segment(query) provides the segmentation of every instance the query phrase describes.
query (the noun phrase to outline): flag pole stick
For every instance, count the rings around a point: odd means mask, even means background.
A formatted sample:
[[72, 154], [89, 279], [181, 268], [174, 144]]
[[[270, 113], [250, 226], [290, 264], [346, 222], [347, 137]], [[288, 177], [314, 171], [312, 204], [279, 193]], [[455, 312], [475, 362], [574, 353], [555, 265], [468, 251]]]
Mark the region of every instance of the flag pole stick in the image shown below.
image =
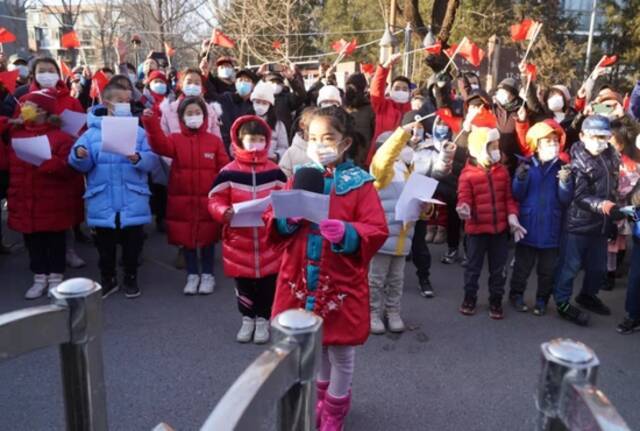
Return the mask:
[[449, 61], [448, 62], [443, 70], [444, 71], [446, 71], [450, 65], [451, 64], [453, 63], [455, 57], [458, 53], [463, 45], [467, 40], [467, 37], [465, 36], [457, 47], [453, 54], [449, 57]]
[[538, 25], [531, 40], [530, 39], [529, 44], [523, 58], [521, 62], [525, 62], [528, 56], [533, 45], [539, 34], [543, 24], [542, 23], [538, 23]]

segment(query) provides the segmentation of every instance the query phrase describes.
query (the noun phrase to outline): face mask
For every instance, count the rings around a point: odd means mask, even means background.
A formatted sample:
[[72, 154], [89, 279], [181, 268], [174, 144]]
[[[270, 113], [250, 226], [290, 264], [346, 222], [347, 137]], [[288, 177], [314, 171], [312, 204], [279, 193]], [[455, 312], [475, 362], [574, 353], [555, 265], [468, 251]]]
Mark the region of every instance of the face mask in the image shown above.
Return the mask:
[[320, 146], [309, 144], [307, 148], [307, 156], [313, 161], [323, 166], [326, 166], [336, 162], [338, 159], [340, 154], [338, 152], [336, 147], [319, 145]]
[[129, 73], [128, 75], [129, 79], [133, 85], [134, 84], [135, 84], [137, 80], [137, 77], [135, 73]]
[[563, 110], [564, 106], [564, 99], [562, 96], [558, 95], [552, 95], [547, 101], [547, 105], [549, 109], [553, 112], [560, 112]]
[[238, 93], [241, 97], [244, 97], [250, 94], [253, 88], [253, 84], [249, 82], [245, 81], [237, 81], [235, 84], [236, 89]]
[[21, 112], [20, 114], [22, 118], [25, 122], [29, 122], [33, 121], [37, 118], [38, 114], [36, 109], [32, 106], [24, 106], [21, 108]]
[[602, 153], [607, 147], [607, 139], [589, 138], [584, 138], [585, 147], [590, 154], [596, 156]]
[[243, 141], [243, 146], [246, 151], [252, 152], [256, 152], [263, 151], [267, 145], [263, 142], [253, 142], [246, 140], [248, 141]]
[[405, 146], [401, 151], [400, 156], [400, 160], [406, 164], [409, 165], [413, 160], [413, 158], [414, 152], [412, 148]]
[[187, 96], [199, 96], [201, 93], [201, 86], [197, 84], [188, 84], [183, 87], [183, 93]]
[[433, 130], [433, 137], [436, 141], [440, 141], [441, 142], [447, 140], [449, 133], [450, 130], [448, 126], [441, 124], [436, 126], [435, 126]]
[[390, 97], [394, 102], [399, 103], [407, 103], [409, 100], [410, 96], [409, 92], [405, 91], [392, 90], [390, 93]]
[[59, 80], [58, 74], [54, 73], [38, 73], [34, 76], [37, 82], [42, 88], [52, 88], [56, 85]]
[[538, 152], [539, 159], [543, 162], [547, 162], [556, 159], [559, 153], [559, 147], [557, 146], [544, 146], [546, 147], [541, 147]]
[[166, 94], [167, 87], [165, 83], [161, 82], [154, 82], [150, 84], [150, 87], [151, 91], [157, 94], [162, 95]]
[[234, 75], [234, 70], [233, 68], [225, 67], [218, 67], [217, 70], [217, 74], [219, 78], [226, 79], [233, 79]]
[[28, 77], [29, 74], [29, 70], [27, 66], [23, 65], [19, 65], [11, 64], [8, 68], [9, 71], [18, 70], [19, 74], [18, 76], [23, 79]]
[[268, 111], [270, 107], [270, 105], [269, 105], [254, 103], [253, 106], [254, 112], [259, 116], [264, 116]]
[[185, 124], [188, 128], [193, 129], [198, 129], [202, 125], [204, 120], [204, 116], [201, 114], [199, 115], [185, 116], [184, 119]]
[[283, 90], [283, 86], [280, 84], [274, 84], [274, 95], [276, 95], [280, 94]]
[[507, 105], [509, 102], [509, 93], [505, 90], [503, 89], [499, 89], [501, 90], [498, 90], [495, 97], [496, 97], [496, 101], [501, 105]]
[[126, 117], [131, 116], [131, 107], [130, 103], [114, 103], [112, 104], [113, 110], [113, 116], [120, 117]]
[[493, 150], [489, 151], [489, 158], [492, 163], [498, 163], [501, 159], [501, 154], [500, 150]]

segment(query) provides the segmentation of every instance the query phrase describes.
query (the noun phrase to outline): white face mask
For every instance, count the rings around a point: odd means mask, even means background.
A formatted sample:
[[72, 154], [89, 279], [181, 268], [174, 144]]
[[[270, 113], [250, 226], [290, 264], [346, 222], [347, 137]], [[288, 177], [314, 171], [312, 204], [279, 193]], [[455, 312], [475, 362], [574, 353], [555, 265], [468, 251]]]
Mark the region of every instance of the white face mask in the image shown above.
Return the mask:
[[243, 146], [246, 151], [252, 152], [256, 152], [263, 151], [267, 145], [263, 142], [254, 142], [247, 140], [243, 140]]
[[509, 103], [509, 96], [510, 96], [508, 91], [503, 89], [499, 89], [496, 94], [495, 96], [496, 100], [499, 104], [504, 106], [505, 105]]
[[405, 146], [401, 151], [400, 156], [400, 160], [404, 162], [404, 163], [408, 165], [412, 163], [414, 154], [414, 152], [412, 148]]
[[594, 156], [601, 154], [607, 147], [607, 139], [598, 139], [591, 137], [589, 138], [584, 138], [583, 140], [585, 147], [588, 152]]
[[559, 153], [559, 147], [554, 145], [553, 146], [549, 146], [541, 147], [538, 152], [538, 156], [541, 162], [547, 162], [556, 159]]
[[268, 111], [270, 107], [271, 106], [267, 104], [263, 104], [253, 103], [253, 108], [256, 115], [260, 116], [264, 116]]
[[234, 69], [229, 67], [218, 67], [217, 70], [217, 74], [219, 78], [226, 79], [233, 79], [234, 75]]
[[42, 88], [52, 88], [56, 85], [59, 80], [59, 77], [57, 73], [38, 73], [34, 76], [37, 82]]
[[399, 103], [405, 103], [409, 102], [410, 98], [410, 93], [407, 91], [396, 90], [392, 90], [390, 93], [390, 97], [394, 102]]
[[564, 98], [561, 96], [556, 94], [556, 95], [551, 96], [547, 101], [547, 105], [550, 111], [555, 112], [562, 112], [562, 111], [564, 107]]
[[112, 104], [113, 110], [113, 115], [119, 117], [126, 117], [131, 116], [131, 107], [130, 103], [114, 103]]
[[166, 93], [167, 87], [165, 83], [161, 82], [151, 82], [150, 87], [151, 91], [155, 93], [160, 95], [164, 95]]
[[200, 85], [196, 84], [188, 84], [183, 87], [183, 93], [187, 96], [200, 96], [202, 87]]
[[323, 166], [326, 166], [336, 162], [340, 155], [337, 150], [337, 148], [332, 146], [316, 145], [309, 143], [307, 150], [307, 156], [313, 161]]
[[498, 163], [501, 159], [501, 154], [500, 150], [493, 150], [489, 151], [489, 158], [492, 163]]
[[186, 116], [185, 115], [184, 120], [185, 124], [188, 128], [193, 129], [198, 129], [202, 125], [204, 120], [204, 116], [201, 114], [198, 115]]

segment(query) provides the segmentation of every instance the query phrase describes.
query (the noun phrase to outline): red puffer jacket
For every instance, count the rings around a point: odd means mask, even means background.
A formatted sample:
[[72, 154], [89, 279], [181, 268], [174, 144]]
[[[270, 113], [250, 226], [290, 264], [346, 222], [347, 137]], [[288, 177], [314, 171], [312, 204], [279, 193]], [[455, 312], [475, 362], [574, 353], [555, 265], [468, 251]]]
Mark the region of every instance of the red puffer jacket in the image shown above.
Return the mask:
[[[86, 112], [79, 100], [71, 96], [68, 88], [61, 79], [56, 85], [55, 88], [57, 92], [56, 99], [56, 112], [53, 114], [60, 115], [63, 111], [68, 110], [82, 113]], [[31, 84], [28, 92], [39, 91], [43, 89], [34, 80]], [[16, 115], [18, 115], [20, 111], [16, 108]]]
[[219, 224], [212, 220], [207, 209], [209, 190], [220, 170], [230, 162], [221, 139], [207, 132], [207, 123], [206, 115], [202, 126], [196, 131], [187, 128], [180, 122], [181, 133], [175, 133], [165, 136], [157, 116], [150, 117], [144, 116], [142, 120], [148, 137], [149, 143], [155, 153], [172, 159], [168, 188], [168, 199], [166, 217], [166, 224], [169, 243], [193, 249], [214, 243], [219, 239]]
[[9, 213], [8, 224], [13, 230], [24, 233], [51, 231], [63, 231], [81, 222], [84, 217], [83, 211], [84, 205], [82, 197], [84, 190], [83, 176], [70, 167], [67, 162], [68, 156], [74, 141], [72, 137], [49, 124], [27, 127], [12, 130], [11, 138], [29, 138], [47, 134], [51, 148], [52, 158], [42, 163], [39, 167], [20, 160], [9, 145], [8, 149], [9, 169], [10, 177], [7, 197]]
[[[235, 203], [266, 197], [273, 191], [284, 188], [287, 178], [277, 165], [268, 159], [268, 152], [271, 139], [270, 127], [257, 116], [242, 116], [233, 123], [231, 130], [231, 138], [235, 159], [221, 170], [209, 195], [209, 211], [214, 220], [224, 224], [224, 213]], [[257, 227], [235, 228], [225, 224], [223, 228], [223, 259], [225, 275], [229, 277], [260, 278], [277, 273], [280, 267], [281, 256], [268, 241], [266, 227]], [[251, 120], [262, 122], [268, 133], [266, 148], [258, 152], [247, 152], [238, 141], [238, 131], [241, 125]]]
[[508, 215], [513, 214], [518, 215], [518, 206], [512, 197], [511, 182], [509, 174], [505, 166], [499, 163], [493, 165], [488, 169], [469, 161], [461, 173], [458, 184], [458, 200], [457, 205], [468, 204], [471, 210], [471, 218], [465, 221], [465, 233], [470, 234], [495, 234], [504, 232], [508, 226]]

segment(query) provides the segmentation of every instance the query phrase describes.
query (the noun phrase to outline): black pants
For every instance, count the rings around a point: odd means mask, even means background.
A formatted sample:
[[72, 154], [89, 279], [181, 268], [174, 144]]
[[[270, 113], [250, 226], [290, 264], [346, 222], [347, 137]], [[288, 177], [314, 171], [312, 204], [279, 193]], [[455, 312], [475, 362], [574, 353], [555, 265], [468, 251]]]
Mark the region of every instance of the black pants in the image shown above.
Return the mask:
[[155, 216], [157, 221], [162, 221], [165, 219], [167, 203], [167, 186], [160, 184], [150, 183], [150, 189], [151, 193], [150, 206], [152, 212]]
[[478, 282], [484, 263], [485, 255], [488, 255], [489, 277], [488, 282], [489, 286], [490, 296], [495, 297], [503, 295], [506, 282], [506, 266], [508, 255], [508, 234], [506, 232], [499, 234], [486, 234], [466, 235], [467, 251], [467, 264], [464, 275], [464, 286], [465, 294], [476, 296], [479, 288]]
[[144, 239], [144, 233], [142, 225], [120, 228], [119, 217], [116, 217], [116, 229], [108, 228], [96, 228], [95, 240], [99, 255], [99, 269], [103, 277], [113, 277], [116, 273], [117, 244], [120, 244], [122, 248], [122, 257], [125, 275], [136, 276], [137, 272], [139, 256], [142, 250]]
[[447, 223], [446, 227], [447, 233], [447, 244], [450, 249], [458, 249], [460, 241], [461, 231], [461, 227], [462, 223], [457, 213], [456, 208], [456, 201], [452, 202], [447, 202]]
[[414, 235], [412, 241], [411, 253], [413, 263], [417, 269], [416, 273], [420, 281], [421, 280], [428, 280], [430, 275], [431, 259], [431, 255], [425, 239], [427, 227], [427, 222], [422, 220], [418, 220], [415, 225]]
[[559, 248], [541, 249], [521, 244], [517, 244], [515, 250], [515, 261], [511, 280], [510, 291], [510, 296], [521, 295], [525, 292], [527, 281], [537, 261], [537, 266], [538, 285], [536, 297], [547, 301], [553, 290], [555, 269], [559, 258]]
[[277, 274], [257, 279], [253, 278], [236, 278], [236, 293], [239, 310], [243, 316], [247, 316], [252, 318], [259, 317], [269, 319], [271, 315], [271, 311], [275, 293]]
[[29, 254], [30, 262], [30, 270], [35, 274], [49, 274], [53, 273], [60, 274], [64, 274], [66, 262], [65, 260], [66, 244], [65, 230], [60, 232], [40, 232], [24, 234], [24, 242]]

